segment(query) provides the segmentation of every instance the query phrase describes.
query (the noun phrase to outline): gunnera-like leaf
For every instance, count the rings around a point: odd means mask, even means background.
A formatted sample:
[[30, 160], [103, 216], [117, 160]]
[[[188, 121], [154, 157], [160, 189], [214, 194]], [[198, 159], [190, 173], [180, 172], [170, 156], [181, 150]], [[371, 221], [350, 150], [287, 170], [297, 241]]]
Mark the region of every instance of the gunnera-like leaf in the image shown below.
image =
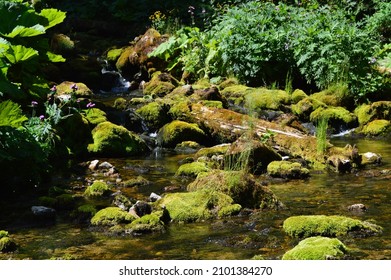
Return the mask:
[[16, 128], [20, 127], [27, 119], [27, 118], [22, 112], [20, 105], [11, 101], [12, 100], [7, 100], [5, 101], [0, 103], [0, 126], [10, 126]]

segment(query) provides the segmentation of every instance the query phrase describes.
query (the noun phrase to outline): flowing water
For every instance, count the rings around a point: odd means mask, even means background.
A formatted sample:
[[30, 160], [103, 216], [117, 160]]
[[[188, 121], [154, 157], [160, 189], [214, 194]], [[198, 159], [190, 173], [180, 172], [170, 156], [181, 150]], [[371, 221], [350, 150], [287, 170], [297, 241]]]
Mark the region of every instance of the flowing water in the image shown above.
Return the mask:
[[[335, 138], [331, 140], [335, 145], [356, 144], [361, 152], [371, 151], [382, 155], [383, 163], [353, 174], [313, 173], [310, 179], [275, 183], [268, 185], [288, 208], [280, 211], [264, 211], [242, 216], [190, 224], [170, 224], [164, 233], [156, 233], [137, 236], [108, 236], [100, 232], [94, 232], [86, 226], [81, 226], [72, 222], [63, 215], [58, 215], [56, 223], [51, 226], [40, 227], [30, 223], [27, 216], [31, 202], [22, 198], [13, 198], [1, 204], [0, 229], [6, 229], [19, 245], [19, 249], [15, 253], [0, 254], [0, 259], [56, 259], [60, 258], [83, 259], [216, 259], [249, 259], [256, 255], [261, 255], [266, 259], [280, 259], [285, 252], [297, 244], [298, 240], [287, 236], [282, 229], [282, 222], [291, 215], [310, 214], [334, 214], [351, 216], [363, 220], [372, 220], [384, 228], [383, 234], [377, 236], [361, 238], [348, 236], [339, 238], [353, 250], [351, 257], [357, 259], [391, 259], [391, 185], [389, 176], [371, 176], [372, 173], [391, 167], [391, 141], [341, 138]], [[117, 167], [124, 179], [141, 175], [153, 183], [147, 186], [127, 189], [127, 195], [136, 199], [146, 199], [152, 191], [162, 195], [165, 187], [174, 185], [185, 187], [188, 181], [173, 176], [180, 163], [189, 154], [179, 154], [172, 151], [156, 150], [146, 158], [118, 159], [106, 159]], [[356, 203], [364, 203], [369, 210], [361, 214], [355, 214], [348, 211], [346, 207]], [[67, 178], [70, 184], [78, 184], [84, 174], [72, 174]]]

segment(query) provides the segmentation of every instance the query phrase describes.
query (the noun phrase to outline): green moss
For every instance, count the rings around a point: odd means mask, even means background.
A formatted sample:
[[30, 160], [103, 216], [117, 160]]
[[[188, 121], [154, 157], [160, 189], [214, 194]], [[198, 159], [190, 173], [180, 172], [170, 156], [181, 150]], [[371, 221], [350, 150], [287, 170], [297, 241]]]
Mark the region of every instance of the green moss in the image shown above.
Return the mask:
[[269, 90], [265, 88], [258, 88], [253, 90], [245, 96], [246, 102], [249, 108], [258, 112], [264, 109], [277, 110], [281, 109], [283, 105], [288, 105], [290, 102], [290, 97], [288, 93], [282, 90]]
[[74, 196], [72, 194], [64, 193], [66, 194], [62, 194], [55, 197], [56, 201], [55, 207], [58, 209], [70, 209], [74, 207], [76, 201]]
[[92, 197], [105, 196], [110, 194], [111, 193], [111, 189], [106, 183], [99, 181], [94, 181], [93, 184], [87, 187], [84, 193], [85, 196]]
[[269, 175], [273, 177], [277, 177], [295, 179], [305, 178], [309, 176], [309, 171], [307, 168], [303, 168], [301, 164], [297, 162], [279, 161], [274, 161], [270, 163], [269, 163], [267, 167], [267, 171]]
[[311, 237], [301, 241], [298, 245], [284, 254], [282, 258], [284, 260], [320, 260], [339, 259], [343, 258], [348, 251], [348, 248], [339, 240], [335, 238], [319, 237]]
[[118, 49], [112, 49], [108, 51], [106, 57], [107, 61], [111, 63], [115, 63], [117, 61], [121, 54], [123, 50], [122, 48]]
[[365, 104], [363, 104], [359, 106], [354, 110], [354, 113], [357, 117], [358, 121], [360, 125], [364, 125], [368, 123], [372, 118], [373, 116], [371, 113], [371, 105]]
[[218, 216], [219, 218], [231, 216], [238, 214], [241, 211], [242, 207], [240, 204], [234, 204], [230, 205], [224, 206], [218, 211]]
[[348, 110], [342, 107], [328, 107], [326, 108], [319, 108], [314, 111], [310, 114], [310, 120], [315, 123], [322, 119], [328, 119], [331, 124], [333, 124], [333, 123], [338, 126], [338, 125], [343, 124], [350, 126], [352, 126], [356, 121], [356, 116], [348, 111]]
[[319, 108], [324, 108], [328, 106], [322, 102], [317, 100], [310, 97], [306, 97], [298, 102], [297, 104], [293, 104], [291, 107], [292, 112], [296, 115], [302, 120], [305, 121], [309, 121], [310, 115], [313, 111]]
[[206, 142], [207, 138], [203, 130], [201, 130], [197, 124], [184, 122], [184, 121], [175, 120], [175, 121], [165, 125], [159, 130], [158, 135], [158, 141], [159, 145], [166, 147], [175, 147], [179, 143], [186, 141], [193, 141], [197, 142], [201, 144]]
[[[83, 83], [76, 83], [68, 81], [66, 81], [56, 86], [57, 88], [57, 90], [56, 95], [71, 94], [75, 93], [76, 97], [84, 97], [88, 98], [93, 96], [93, 92]], [[72, 87], [75, 83], [77, 87], [77, 89], [75, 92], [72, 88]]]
[[195, 90], [202, 89], [206, 89], [211, 87], [211, 84], [208, 78], [203, 78], [198, 80], [192, 85]]
[[118, 156], [137, 155], [142, 153], [148, 150], [146, 143], [137, 135], [129, 131], [125, 128], [121, 126], [116, 125], [110, 122], [104, 122], [98, 124], [92, 131], [93, 140], [93, 144], [88, 144], [88, 150], [90, 153], [97, 154], [103, 156], [107, 156], [114, 157]]
[[77, 208], [77, 211], [80, 213], [90, 215], [88, 216], [93, 217], [97, 212], [97, 210], [95, 206], [90, 204], [83, 204]]
[[11, 237], [10, 237], [8, 232], [3, 230], [0, 230], [0, 252], [10, 252], [16, 250], [17, 245], [16, 244]]
[[91, 224], [95, 226], [112, 226], [123, 223], [129, 223], [136, 219], [136, 218], [127, 212], [117, 207], [107, 207], [97, 212], [91, 219]]
[[83, 110], [85, 117], [89, 122], [94, 127], [100, 123], [108, 121], [107, 120], [106, 113], [103, 111], [97, 108], [91, 108]]
[[121, 98], [117, 98], [114, 102], [113, 107], [114, 108], [118, 110], [125, 111], [128, 107], [128, 102], [125, 98], [119, 97]]
[[51, 197], [47, 196], [42, 196], [38, 198], [40, 204], [44, 206], [52, 208], [55, 207], [55, 206], [57, 202], [56, 198]]
[[185, 101], [175, 102], [170, 108], [168, 112], [172, 119], [177, 120], [187, 121], [190, 119], [191, 107], [191, 102], [187, 100]]
[[164, 224], [163, 219], [164, 221], [165, 210], [161, 210], [163, 211], [157, 211], [150, 214], [145, 215], [139, 218], [138, 218], [129, 224], [125, 226], [125, 229], [127, 233], [140, 233], [153, 232], [160, 231], [164, 230]]
[[150, 103], [145, 105], [136, 110], [136, 113], [140, 114], [141, 116], [144, 120], [149, 128], [153, 130], [156, 130], [162, 126], [170, 121], [170, 119], [168, 115], [168, 108], [166, 105], [159, 102], [152, 102]]
[[223, 104], [222, 101], [208, 100], [201, 100], [200, 103], [205, 106], [207, 107], [216, 108], [223, 108]]
[[144, 90], [144, 94], [152, 96], [163, 97], [173, 91], [179, 84], [177, 80], [167, 73], [155, 72], [149, 82], [145, 84]]
[[239, 80], [236, 78], [229, 78], [221, 82], [218, 86], [220, 90], [223, 90], [228, 87], [232, 86], [239, 85]]
[[175, 149], [178, 150], [188, 150], [186, 149], [197, 150], [201, 148], [199, 147], [201, 147], [199, 143], [192, 141], [184, 141], [176, 145]]
[[132, 187], [145, 186], [150, 184], [150, 181], [149, 181], [145, 178], [141, 176], [137, 176], [137, 177], [126, 180], [120, 183], [124, 187]]
[[131, 46], [121, 49], [121, 52], [116, 62], [116, 66], [117, 70], [121, 71], [126, 68], [129, 64], [130, 63], [129, 60], [130, 55], [134, 52], [134, 50], [133, 46]]
[[253, 208], [260, 208], [277, 209], [282, 206], [282, 205], [274, 194], [267, 188], [261, 185], [249, 174], [239, 171], [233, 171], [213, 170], [207, 173], [200, 173], [194, 181], [188, 185], [187, 189], [190, 191], [203, 190], [211, 190], [221, 192], [232, 198], [234, 202], [246, 207]]
[[297, 89], [293, 91], [291, 95], [291, 100], [293, 104], [295, 104], [304, 99], [308, 97], [308, 96], [303, 90]]
[[285, 220], [283, 224], [283, 228], [287, 234], [294, 237], [298, 237], [323, 236], [333, 237], [347, 234], [353, 232], [360, 234], [375, 234], [381, 232], [382, 228], [374, 224], [343, 216], [308, 215], [310, 216], [292, 216]]
[[362, 129], [361, 132], [369, 136], [376, 136], [383, 135], [387, 134], [391, 132], [391, 122], [387, 120], [374, 120], [365, 125]]
[[176, 172], [175, 176], [186, 176], [195, 177], [199, 174], [203, 172], [207, 172], [211, 170], [210, 169], [205, 162], [193, 162], [191, 163], [186, 163], [181, 165]]
[[[192, 222], [210, 219], [216, 216], [216, 212], [224, 208], [233, 204], [233, 200], [227, 195], [217, 191], [207, 190], [199, 190], [199, 191], [180, 193], [172, 193], [165, 195], [162, 199], [157, 202], [160, 206], [164, 205], [167, 210], [172, 221], [177, 222]], [[227, 213], [229, 212], [223, 210], [222, 214]]]
[[352, 100], [348, 87], [346, 84], [336, 84], [320, 92], [312, 94], [311, 97], [329, 106], [337, 107], [342, 106], [342, 107], [349, 106]]
[[253, 90], [253, 88], [243, 85], [233, 84], [235, 85], [228, 86], [221, 90], [221, 94], [228, 99], [232, 98], [233, 97], [244, 97], [249, 91]]
[[202, 157], [209, 157], [209, 158], [213, 156], [224, 155], [228, 150], [230, 146], [230, 144], [222, 144], [211, 147], [201, 148], [194, 156], [195, 159]]

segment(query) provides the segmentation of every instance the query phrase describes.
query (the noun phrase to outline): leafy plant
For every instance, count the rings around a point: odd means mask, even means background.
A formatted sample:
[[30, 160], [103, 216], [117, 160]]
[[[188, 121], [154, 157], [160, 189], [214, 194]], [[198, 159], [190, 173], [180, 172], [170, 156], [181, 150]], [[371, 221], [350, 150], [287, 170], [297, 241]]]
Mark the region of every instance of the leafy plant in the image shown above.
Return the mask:
[[15, 103], [10, 100], [6, 100], [6, 101], [0, 103], [0, 126], [8, 126], [12, 127], [17, 128], [21, 127], [24, 122], [28, 119], [23, 113], [20, 107], [20, 105]]
[[317, 149], [318, 154], [323, 155], [327, 148], [327, 137], [328, 119], [326, 118], [321, 118], [317, 123], [316, 129]]
[[0, 95], [6, 96], [16, 100], [22, 100], [30, 96], [41, 98], [46, 95], [48, 89], [42, 69], [46, 63], [66, 61], [63, 57], [50, 52], [49, 41], [45, 36], [47, 30], [60, 23], [66, 18], [66, 13], [55, 9], [42, 9], [38, 14], [28, 3], [24, 3], [20, 0], [12, 1], [0, 1], [0, 8]]

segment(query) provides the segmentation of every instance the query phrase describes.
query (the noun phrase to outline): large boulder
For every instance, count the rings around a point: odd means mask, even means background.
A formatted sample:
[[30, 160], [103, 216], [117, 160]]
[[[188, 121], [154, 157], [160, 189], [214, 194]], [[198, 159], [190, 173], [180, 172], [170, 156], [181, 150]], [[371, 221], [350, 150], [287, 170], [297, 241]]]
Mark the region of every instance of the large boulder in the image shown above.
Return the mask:
[[283, 207], [283, 205], [271, 190], [257, 182], [252, 175], [241, 171], [233, 171], [213, 170], [206, 173], [200, 173], [194, 181], [187, 186], [187, 191], [206, 190], [211, 190], [221, 192], [232, 198], [234, 202], [240, 204], [241, 206], [256, 209], [279, 209]]
[[121, 126], [116, 125], [110, 122], [102, 122], [97, 125], [92, 131], [93, 143], [88, 145], [88, 151], [93, 154], [104, 156], [108, 156], [112, 157], [138, 155], [148, 151], [148, 147], [144, 141], [137, 135], [131, 132], [125, 128]]
[[163, 103], [159, 102], [152, 102], [150, 103], [145, 105], [136, 110], [136, 113], [140, 115], [143, 119], [147, 126], [150, 131], [155, 131], [157, 130], [170, 121], [170, 119], [168, 115], [168, 111], [169, 109], [167, 105]]
[[334, 129], [334, 132], [339, 132], [343, 129], [357, 127], [357, 119], [355, 115], [346, 109], [342, 107], [330, 107], [324, 108], [321, 107], [313, 111], [310, 115], [310, 121], [314, 123], [318, 122], [322, 119], [327, 119], [330, 127]]
[[282, 260], [328, 260], [343, 259], [348, 251], [348, 249], [341, 241], [336, 238], [320, 237], [310, 237], [299, 242], [299, 244], [292, 249], [288, 251], [283, 255]]
[[301, 216], [293, 216], [286, 219], [283, 224], [284, 231], [290, 236], [302, 238], [314, 236], [322, 236], [333, 237], [351, 234], [361, 236], [375, 235], [382, 232], [382, 228], [379, 226], [372, 223], [343, 216], [333, 215], [334, 216], [318, 215], [303, 215]]
[[176, 120], [172, 122], [163, 126], [158, 132], [158, 144], [164, 147], [169, 147], [174, 148], [178, 144], [184, 141], [192, 141], [196, 142], [200, 144], [205, 144], [207, 141], [207, 137], [205, 133], [197, 124], [184, 122], [182, 121]]

